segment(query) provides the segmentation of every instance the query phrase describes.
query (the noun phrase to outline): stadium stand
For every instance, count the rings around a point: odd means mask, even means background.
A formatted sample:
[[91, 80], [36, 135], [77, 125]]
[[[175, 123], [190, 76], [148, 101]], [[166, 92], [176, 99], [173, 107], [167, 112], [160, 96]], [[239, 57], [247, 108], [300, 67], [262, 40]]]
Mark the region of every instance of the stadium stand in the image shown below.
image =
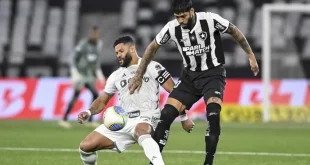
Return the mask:
[[[167, 21], [173, 19], [168, 0], [115, 0], [111, 1], [91, 0], [0, 0], [0, 72], [1, 76], [14, 77], [66, 76], [69, 74], [70, 54], [78, 40], [86, 36], [89, 28], [94, 24], [100, 27], [104, 44], [102, 60], [102, 68], [105, 75], [109, 75], [113, 69], [117, 67], [112, 44], [115, 38], [120, 35], [131, 35], [136, 39], [138, 46], [138, 53], [142, 55], [146, 47]], [[272, 43], [277, 52], [282, 54], [284, 62], [279, 62], [278, 67], [272, 71], [276, 72], [285, 69], [295, 68], [304, 71], [310, 78], [310, 19], [309, 15], [298, 13], [274, 15], [272, 23]], [[195, 11], [208, 11], [218, 13], [237, 25], [247, 37], [260, 63], [262, 39], [261, 30], [261, 6], [265, 3], [291, 3], [293, 0], [220, 0], [195, 0]], [[228, 77], [237, 78], [252, 77], [252, 73], [248, 68], [248, 61], [242, 50], [238, 47], [229, 35], [222, 35], [226, 58]], [[175, 77], [180, 75], [181, 59], [173, 42], [160, 49], [155, 59], [163, 64]], [[300, 56], [290, 55], [289, 51], [299, 52]], [[295, 2], [305, 3], [309, 0], [294, 0]], [[301, 68], [296, 68], [296, 64], [301, 64]], [[290, 73], [295, 76], [295, 72]]]

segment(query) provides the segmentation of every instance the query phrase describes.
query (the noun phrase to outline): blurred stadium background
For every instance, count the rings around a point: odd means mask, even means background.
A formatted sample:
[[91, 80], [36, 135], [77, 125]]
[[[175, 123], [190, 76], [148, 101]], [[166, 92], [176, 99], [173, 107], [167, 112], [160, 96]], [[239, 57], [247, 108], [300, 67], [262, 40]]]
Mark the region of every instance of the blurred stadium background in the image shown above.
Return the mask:
[[[81, 140], [93, 129], [77, 125], [72, 130], [62, 130], [54, 121], [61, 118], [73, 92], [70, 79], [70, 66], [72, 50], [80, 39], [87, 37], [92, 26], [99, 26], [104, 44], [101, 59], [101, 67], [104, 74], [108, 77], [118, 66], [112, 45], [115, 39], [122, 35], [132, 35], [137, 43], [138, 53], [141, 57], [146, 47], [168, 20], [173, 19], [169, 0], [115, 0], [111, 1], [97, 0], [0, 0], [0, 156], [0, 164], [30, 165], [37, 164], [81, 164], [76, 148]], [[263, 84], [261, 73], [255, 78], [250, 70], [247, 57], [229, 35], [221, 35], [226, 57], [227, 83], [221, 117], [223, 124], [223, 132], [215, 165], [232, 164], [269, 165], [310, 165], [310, 128], [309, 124], [310, 117], [310, 14], [296, 12], [294, 13], [274, 13], [271, 17], [271, 80], [272, 88], [270, 98], [271, 103], [269, 123], [262, 123]], [[267, 4], [309, 4], [310, 0], [193, 0], [196, 11], [209, 11], [219, 14], [239, 27], [247, 38], [261, 66], [262, 60], [262, 5]], [[168, 164], [202, 164], [204, 153], [205, 105], [201, 99], [188, 113], [191, 118], [196, 119], [197, 127], [192, 134], [186, 135], [176, 122], [164, 157]], [[158, 50], [155, 60], [163, 64], [176, 79], [180, 76], [182, 65], [181, 58], [173, 42]], [[118, 154], [104, 153], [98, 164], [147, 164], [147, 160], [134, 156], [138, 154], [144, 156], [138, 146], [123, 155], [121, 161]], [[87, 109], [92, 100], [90, 92], [85, 90], [80, 96], [69, 118], [74, 121], [79, 112]], [[164, 105], [167, 94], [162, 90], [160, 106]], [[108, 105], [118, 104], [116, 96]], [[104, 88], [98, 83], [98, 92]], [[95, 119], [102, 119], [98, 114]]]

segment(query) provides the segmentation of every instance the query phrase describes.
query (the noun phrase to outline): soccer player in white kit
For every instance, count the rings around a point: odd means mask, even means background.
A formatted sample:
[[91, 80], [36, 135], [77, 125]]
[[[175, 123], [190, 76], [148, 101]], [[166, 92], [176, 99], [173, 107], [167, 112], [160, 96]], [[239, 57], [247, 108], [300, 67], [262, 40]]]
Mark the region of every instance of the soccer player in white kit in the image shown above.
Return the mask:
[[[102, 124], [87, 136], [80, 144], [80, 155], [82, 160], [85, 165], [97, 165], [97, 150], [110, 149], [120, 152], [125, 150], [136, 142], [143, 147], [145, 155], [155, 165], [164, 165], [164, 163], [158, 145], [151, 136], [156, 127], [160, 117], [159, 98], [159, 94], [160, 84], [169, 94], [173, 89], [174, 83], [168, 71], [160, 64], [158, 62], [152, 61], [148, 67], [143, 79], [143, 85], [139, 92], [137, 92], [131, 95], [128, 86], [130, 80], [135, 74], [141, 60], [137, 54], [134, 42], [132, 38], [127, 35], [116, 40], [114, 44], [114, 48], [121, 67], [111, 74], [108, 79], [103, 93], [92, 104], [89, 110], [80, 113], [78, 117], [79, 122], [82, 123], [92, 115], [100, 113], [105, 107], [114, 94], [118, 91], [120, 105], [128, 114], [128, 119], [124, 128], [118, 131], [113, 131], [109, 130]], [[182, 121], [183, 128], [186, 130], [192, 129], [193, 125], [191, 120], [187, 118], [187, 126]]]

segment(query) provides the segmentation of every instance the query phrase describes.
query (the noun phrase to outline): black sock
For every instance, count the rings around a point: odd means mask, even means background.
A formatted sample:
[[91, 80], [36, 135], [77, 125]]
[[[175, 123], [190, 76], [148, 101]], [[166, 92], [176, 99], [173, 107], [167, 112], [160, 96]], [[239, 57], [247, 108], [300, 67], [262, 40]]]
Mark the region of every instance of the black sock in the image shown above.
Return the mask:
[[[170, 127], [172, 123], [179, 114], [179, 112], [174, 106], [167, 104], [166, 104], [164, 108], [161, 112], [160, 122], [158, 124], [154, 133], [153, 138], [158, 144], [160, 149], [160, 151], [161, 153], [166, 144], [167, 143], [170, 129]], [[151, 165], [152, 165], [151, 161], [150, 164]]]
[[205, 136], [206, 149], [206, 153], [204, 165], [212, 165], [213, 163], [214, 155], [216, 151], [218, 142], [219, 140], [219, 136], [217, 135], [208, 135], [210, 136]]
[[64, 117], [63, 118], [64, 121], [67, 121], [68, 120], [68, 116], [70, 113], [74, 105], [74, 104], [76, 101], [78, 97], [80, 92], [77, 90], [76, 91], [75, 89], [74, 94], [71, 100], [70, 101], [65, 113]]
[[217, 146], [219, 140], [220, 130], [221, 132], [220, 123], [220, 114], [221, 106], [218, 104], [215, 103], [211, 103], [207, 105], [207, 119], [209, 123], [208, 126], [207, 132], [205, 137], [206, 149], [206, 153], [204, 165], [213, 165], [213, 162], [214, 156], [216, 152]]

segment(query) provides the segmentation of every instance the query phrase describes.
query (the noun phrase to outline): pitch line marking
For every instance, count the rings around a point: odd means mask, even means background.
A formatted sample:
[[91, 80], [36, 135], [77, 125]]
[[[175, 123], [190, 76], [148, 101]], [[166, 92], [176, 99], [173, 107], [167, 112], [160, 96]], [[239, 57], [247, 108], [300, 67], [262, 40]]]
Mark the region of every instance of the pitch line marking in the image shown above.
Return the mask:
[[[260, 152], [226, 152], [220, 151], [215, 154], [224, 155], [232, 155], [251, 156], [269, 156], [296, 157], [310, 157], [310, 154], [302, 153], [280, 153]], [[0, 151], [31, 151], [50, 152], [79, 152], [78, 149], [60, 148], [26, 148], [4, 147], [0, 147]], [[164, 150], [164, 153], [175, 154], [205, 154], [205, 152], [203, 151], [199, 151], [179, 150]], [[128, 150], [123, 153], [143, 153], [143, 151], [141, 150]], [[104, 151], [100, 151], [103, 152], [114, 152], [116, 151], [106, 150]]]

